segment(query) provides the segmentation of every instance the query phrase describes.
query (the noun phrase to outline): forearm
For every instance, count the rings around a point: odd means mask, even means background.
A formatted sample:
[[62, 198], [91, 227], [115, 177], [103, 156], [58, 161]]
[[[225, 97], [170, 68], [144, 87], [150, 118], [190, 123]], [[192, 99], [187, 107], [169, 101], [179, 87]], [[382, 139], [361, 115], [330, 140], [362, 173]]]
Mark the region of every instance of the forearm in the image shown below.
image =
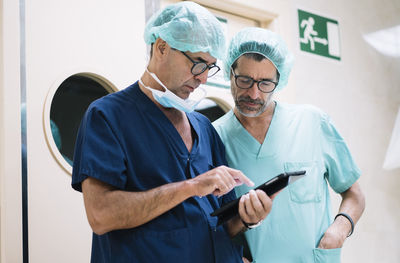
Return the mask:
[[205, 196], [209, 194], [219, 195], [223, 195], [231, 191], [234, 187], [243, 183], [252, 187], [253, 183], [239, 171], [225, 166], [220, 166], [191, 179], [180, 182], [167, 184], [156, 188], [141, 192], [132, 192], [122, 191], [115, 188], [94, 178], [90, 177], [86, 179], [82, 182], [82, 189], [87, 216], [90, 224], [94, 232], [98, 234], [102, 234], [112, 230], [132, 228], [139, 226], [149, 221], [171, 209], [190, 197], [195, 196]]
[[[351, 231], [351, 222], [344, 216], [337, 216], [336, 218], [329, 228], [328, 228], [320, 242], [319, 248], [330, 249], [335, 248], [342, 247], [345, 240]], [[364, 210], [365, 206], [365, 199], [363, 194], [357, 182], [356, 182], [346, 191], [342, 195], [342, 201], [338, 213], [344, 213], [348, 215], [353, 221], [355, 225], [361, 216]]]
[[339, 208], [339, 213], [345, 213], [349, 215], [352, 219], [354, 222], [354, 224], [356, 224], [360, 218], [365, 208], [365, 198], [358, 183], [359, 182], [356, 182], [346, 191], [341, 194], [342, 196], [342, 201]]
[[[188, 198], [192, 196], [191, 186], [189, 181], [185, 181], [168, 184], [147, 191], [139, 192], [130, 192], [117, 190], [97, 180], [93, 183], [95, 179], [89, 178], [83, 182], [82, 187], [88, 191], [84, 195], [85, 206], [89, 222], [94, 232], [98, 234], [103, 234], [112, 230], [133, 228], [141, 225], [155, 218], [176, 206]], [[99, 188], [96, 184], [100, 184]]]

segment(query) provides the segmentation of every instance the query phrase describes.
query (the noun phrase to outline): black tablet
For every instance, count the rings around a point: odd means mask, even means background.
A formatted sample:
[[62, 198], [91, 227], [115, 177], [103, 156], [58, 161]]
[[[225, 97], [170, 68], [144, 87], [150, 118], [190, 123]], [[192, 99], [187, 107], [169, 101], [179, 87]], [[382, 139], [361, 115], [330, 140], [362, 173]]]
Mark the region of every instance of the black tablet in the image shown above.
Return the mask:
[[[302, 170], [303, 171], [299, 171], [289, 172], [283, 173], [276, 176], [264, 183], [254, 189], [255, 190], [259, 189], [264, 191], [268, 196], [270, 196], [287, 186], [289, 184], [305, 176], [306, 171]], [[218, 225], [222, 224], [226, 222], [238, 214], [238, 206], [240, 197], [225, 204], [221, 207], [209, 215], [214, 216], [218, 216]]]

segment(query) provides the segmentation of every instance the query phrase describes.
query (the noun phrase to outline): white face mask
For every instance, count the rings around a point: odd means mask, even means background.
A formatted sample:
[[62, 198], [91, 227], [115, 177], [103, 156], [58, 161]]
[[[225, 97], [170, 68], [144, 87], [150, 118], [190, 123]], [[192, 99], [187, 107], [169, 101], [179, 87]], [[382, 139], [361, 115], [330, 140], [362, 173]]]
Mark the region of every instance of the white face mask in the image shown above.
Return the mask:
[[193, 100], [187, 99], [185, 100], [179, 97], [169, 90], [159, 79], [155, 74], [151, 72], [146, 68], [146, 70], [154, 80], [160, 84], [165, 90], [164, 92], [159, 90], [154, 89], [147, 86], [139, 79], [139, 83], [147, 89], [151, 91], [154, 99], [164, 107], [169, 108], [173, 108], [189, 113], [193, 111], [200, 102], [206, 95], [206, 92], [204, 88], [198, 87], [198, 89], [204, 93], [199, 100]]

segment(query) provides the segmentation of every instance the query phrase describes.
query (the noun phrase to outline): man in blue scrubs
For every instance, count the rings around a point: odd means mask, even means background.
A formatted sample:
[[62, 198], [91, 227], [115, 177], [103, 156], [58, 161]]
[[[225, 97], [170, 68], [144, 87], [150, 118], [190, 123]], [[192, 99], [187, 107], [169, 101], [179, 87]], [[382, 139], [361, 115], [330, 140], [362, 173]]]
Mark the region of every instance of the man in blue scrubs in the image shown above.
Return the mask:
[[[357, 182], [360, 173], [344, 141], [335, 128], [329, 116], [315, 107], [308, 105], [294, 105], [278, 102], [272, 99], [275, 90], [282, 89], [287, 83], [292, 63], [292, 57], [282, 39], [271, 31], [259, 28], [245, 28], [232, 38], [225, 61], [225, 76], [231, 80], [231, 90], [235, 104], [235, 108], [213, 123], [226, 147], [228, 163], [230, 167], [241, 170], [257, 185], [262, 183], [281, 173], [299, 170], [306, 170], [306, 176], [285, 188], [274, 200], [274, 206], [267, 218], [257, 229], [247, 231], [245, 234], [254, 262], [260, 263], [269, 262], [297, 263], [304, 262], [340, 262], [340, 250], [346, 238], [351, 234], [365, 207], [364, 197]], [[334, 191], [343, 197], [337, 216], [332, 217], [328, 187], [328, 182]], [[244, 185], [235, 189], [238, 195], [245, 193], [250, 189]]]
[[252, 182], [238, 170], [226, 167], [224, 146], [209, 120], [201, 114], [192, 112], [198, 101], [188, 99], [189, 95], [217, 71], [216, 58], [222, 58], [225, 40], [222, 28], [217, 19], [203, 7], [191, 2], [182, 2], [167, 7], [151, 18], [145, 28], [145, 42], [152, 45], [150, 62], [140, 80], [122, 91], [103, 97], [90, 105], [82, 121], [77, 140], [74, 158], [72, 188], [82, 192], [88, 220], [93, 230], [92, 253], [91, 262], [196, 262], [200, 263], [215, 262], [242, 262], [240, 248], [231, 242], [230, 237], [245, 229], [244, 223], [263, 220], [271, 210], [272, 201], [265, 193], [253, 191], [241, 199], [239, 206], [239, 215], [223, 225], [217, 226], [217, 217], [211, 217], [210, 213], [225, 203], [235, 198], [234, 187], [243, 183], [252, 186]]

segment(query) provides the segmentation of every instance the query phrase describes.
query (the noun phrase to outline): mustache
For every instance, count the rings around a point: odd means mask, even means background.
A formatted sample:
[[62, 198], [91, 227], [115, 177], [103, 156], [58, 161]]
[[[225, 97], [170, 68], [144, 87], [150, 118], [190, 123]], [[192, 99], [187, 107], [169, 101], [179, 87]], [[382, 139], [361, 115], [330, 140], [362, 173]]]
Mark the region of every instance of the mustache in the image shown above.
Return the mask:
[[249, 98], [251, 97], [248, 96], [244, 97], [239, 97], [237, 100], [237, 102], [243, 102], [248, 103], [246, 102], [250, 103], [262, 105], [264, 104], [264, 101], [260, 99], [254, 99], [256, 100]]

